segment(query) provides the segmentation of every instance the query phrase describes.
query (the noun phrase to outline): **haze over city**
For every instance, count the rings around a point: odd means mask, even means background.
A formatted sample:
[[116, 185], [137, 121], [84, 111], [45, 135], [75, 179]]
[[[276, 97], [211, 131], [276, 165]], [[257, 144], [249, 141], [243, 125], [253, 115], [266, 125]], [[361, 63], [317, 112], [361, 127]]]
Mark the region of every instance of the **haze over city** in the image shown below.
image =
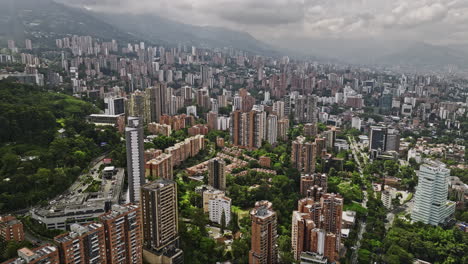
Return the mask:
[[329, 0], [304, 1], [290, 0], [160, 0], [0, 0], [0, 264], [114, 264], [438, 264], [468, 264], [468, 156], [466, 151], [468, 136], [468, 5], [464, 0], [439, 1]]

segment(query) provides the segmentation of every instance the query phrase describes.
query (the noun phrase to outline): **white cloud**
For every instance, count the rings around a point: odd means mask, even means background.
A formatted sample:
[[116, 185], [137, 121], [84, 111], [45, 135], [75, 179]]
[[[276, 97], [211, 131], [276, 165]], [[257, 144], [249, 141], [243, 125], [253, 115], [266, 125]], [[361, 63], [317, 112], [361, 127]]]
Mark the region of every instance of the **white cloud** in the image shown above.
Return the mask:
[[264, 40], [279, 38], [299, 37], [304, 38], [320, 37], [325, 38], [331, 37], [352, 38], [378, 37], [406, 39], [410, 38], [430, 42], [438, 42], [442, 39], [468, 42], [468, 33], [464, 38], [460, 32], [468, 27], [468, 0], [313, 0], [137, 0], [61, 0], [75, 3], [80, 2], [102, 11], [130, 12], [135, 13], [153, 13], [186, 23], [205, 25], [223, 26], [247, 31]]

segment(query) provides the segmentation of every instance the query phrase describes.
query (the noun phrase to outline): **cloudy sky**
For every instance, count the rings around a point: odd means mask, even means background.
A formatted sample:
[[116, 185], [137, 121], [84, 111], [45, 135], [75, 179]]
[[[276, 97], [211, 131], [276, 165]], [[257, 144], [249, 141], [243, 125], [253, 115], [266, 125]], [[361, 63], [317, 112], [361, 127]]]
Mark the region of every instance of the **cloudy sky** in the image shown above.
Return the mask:
[[367, 38], [409, 40], [423, 41], [434, 44], [457, 44], [468, 43], [468, 0], [462, 0], [137, 0], [62, 0], [75, 3], [80, 2], [95, 10], [100, 11], [143, 13], [153, 13], [186, 23], [200, 25], [222, 26], [249, 32], [256, 37], [262, 40], [273, 43], [277, 40], [327, 38], [362, 39]]

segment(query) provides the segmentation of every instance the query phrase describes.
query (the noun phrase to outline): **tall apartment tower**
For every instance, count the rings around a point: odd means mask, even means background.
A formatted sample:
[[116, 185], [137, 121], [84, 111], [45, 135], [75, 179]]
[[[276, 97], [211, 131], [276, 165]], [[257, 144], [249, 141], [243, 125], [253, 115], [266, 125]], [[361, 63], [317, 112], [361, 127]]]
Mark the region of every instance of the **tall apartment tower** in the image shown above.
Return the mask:
[[418, 184], [416, 188], [414, 208], [411, 215], [412, 221], [416, 222], [420, 221], [426, 224], [437, 225], [446, 222], [453, 214], [455, 210], [455, 203], [447, 200], [448, 190], [448, 179], [450, 175], [450, 170], [442, 163], [434, 161], [426, 161], [426, 164], [421, 165], [418, 174]]
[[127, 165], [127, 169], [130, 203], [138, 203], [140, 196], [140, 188], [145, 182], [144, 146], [144, 142], [143, 125], [141, 117], [129, 117], [127, 127], [125, 128], [126, 142]]
[[55, 237], [54, 240], [58, 246], [60, 254], [61, 263], [66, 264], [84, 263], [97, 264], [107, 264], [106, 252], [106, 248], [104, 226], [99, 223], [92, 223], [87, 225], [72, 224], [70, 228], [70, 232]]
[[226, 186], [225, 167], [225, 163], [222, 159], [218, 158], [214, 158], [209, 161], [208, 166], [208, 184], [214, 188], [220, 190], [226, 190]]
[[298, 210], [293, 212], [292, 221], [292, 249], [295, 260], [299, 260], [302, 254], [306, 252], [311, 252], [322, 255], [328, 259], [328, 262], [333, 262], [337, 260], [339, 256], [339, 250], [341, 231], [341, 215], [343, 208], [343, 200], [341, 196], [328, 193], [321, 195], [320, 200], [315, 197], [310, 197], [299, 200], [298, 205]]
[[299, 136], [296, 140], [292, 142], [292, 146], [291, 161], [292, 165], [301, 172], [308, 174], [315, 173], [316, 162], [317, 150], [317, 146], [315, 142], [306, 142], [306, 138]]
[[326, 232], [330, 232], [336, 234], [340, 236], [341, 235], [342, 215], [344, 200], [340, 195], [332, 193], [326, 193], [321, 197], [322, 217], [322, 227]]
[[170, 88], [166, 87], [166, 85], [162, 84], [155, 85], [157, 86], [147, 88], [145, 91], [145, 115], [146, 113], [145, 119], [148, 123], [151, 122], [159, 122], [162, 115], [169, 113], [169, 108], [171, 96], [172, 96]]
[[242, 112], [238, 110], [231, 112], [230, 117], [230, 135], [231, 141], [233, 145], [240, 145], [241, 135], [241, 124]]
[[260, 148], [262, 144], [262, 142], [266, 137], [266, 112], [256, 109], [255, 109], [248, 112], [244, 113], [240, 111], [233, 111], [231, 114], [231, 138], [233, 145], [251, 149]]
[[130, 97], [128, 101], [128, 106], [127, 108], [129, 117], [130, 116], [135, 116], [142, 117], [142, 119], [145, 115], [145, 93], [142, 92], [138, 90], [136, 91], [130, 95]]
[[141, 203], [143, 230], [143, 255], [144, 259], [150, 263], [179, 263], [183, 262], [183, 254], [182, 250], [178, 249], [178, 222], [177, 199], [177, 189], [176, 184], [173, 180], [159, 179], [143, 186], [141, 194]]
[[268, 201], [261, 201], [256, 202], [255, 206], [250, 212], [251, 222], [252, 220], [251, 249], [249, 252], [249, 264], [273, 264], [278, 263], [277, 233], [277, 216], [272, 207], [272, 203]]
[[289, 119], [280, 119], [278, 122], [278, 127], [277, 133], [278, 139], [282, 140], [286, 140], [288, 139], [289, 123]]
[[278, 117], [275, 115], [269, 115], [267, 118], [267, 140], [270, 144], [274, 144], [277, 142], [278, 134]]
[[100, 221], [104, 226], [106, 236], [105, 238], [106, 246], [107, 264], [139, 264], [143, 263], [142, 258], [142, 242], [143, 238], [142, 231], [142, 224], [140, 207], [132, 204], [128, 204], [126, 205], [113, 205], [112, 210], [100, 217]]
[[308, 122], [316, 122], [316, 116], [318, 99], [316, 96], [312, 95], [308, 95], [307, 97], [306, 116], [305, 120]]

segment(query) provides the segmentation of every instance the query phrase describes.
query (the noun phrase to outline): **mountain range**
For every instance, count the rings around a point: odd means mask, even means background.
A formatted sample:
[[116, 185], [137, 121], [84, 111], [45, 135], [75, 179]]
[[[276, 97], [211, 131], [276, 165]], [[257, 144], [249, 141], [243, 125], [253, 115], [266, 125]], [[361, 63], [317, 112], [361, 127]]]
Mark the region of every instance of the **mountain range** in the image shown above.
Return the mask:
[[219, 27], [191, 25], [172, 20], [156, 14], [137, 14], [97, 13], [81, 7], [73, 7], [50, 0], [0, 0], [0, 43], [12, 38], [21, 40], [32, 35], [39, 38], [46, 36], [52, 41], [57, 37], [74, 34], [79, 35], [88, 35], [108, 40], [115, 39], [124, 43], [129, 42], [143, 41], [159, 45], [175, 45], [179, 43], [190, 45], [213, 48], [231, 47], [257, 54], [276, 56], [291, 54], [301, 58], [317, 58], [328, 61], [358, 64], [387, 65], [398, 65], [421, 69], [436, 70], [451, 64], [462, 69], [468, 69], [468, 45], [437, 46], [421, 42], [414, 42], [397, 40], [369, 39], [313, 39], [305, 37], [300, 39], [282, 39], [266, 43], [245, 32]]

